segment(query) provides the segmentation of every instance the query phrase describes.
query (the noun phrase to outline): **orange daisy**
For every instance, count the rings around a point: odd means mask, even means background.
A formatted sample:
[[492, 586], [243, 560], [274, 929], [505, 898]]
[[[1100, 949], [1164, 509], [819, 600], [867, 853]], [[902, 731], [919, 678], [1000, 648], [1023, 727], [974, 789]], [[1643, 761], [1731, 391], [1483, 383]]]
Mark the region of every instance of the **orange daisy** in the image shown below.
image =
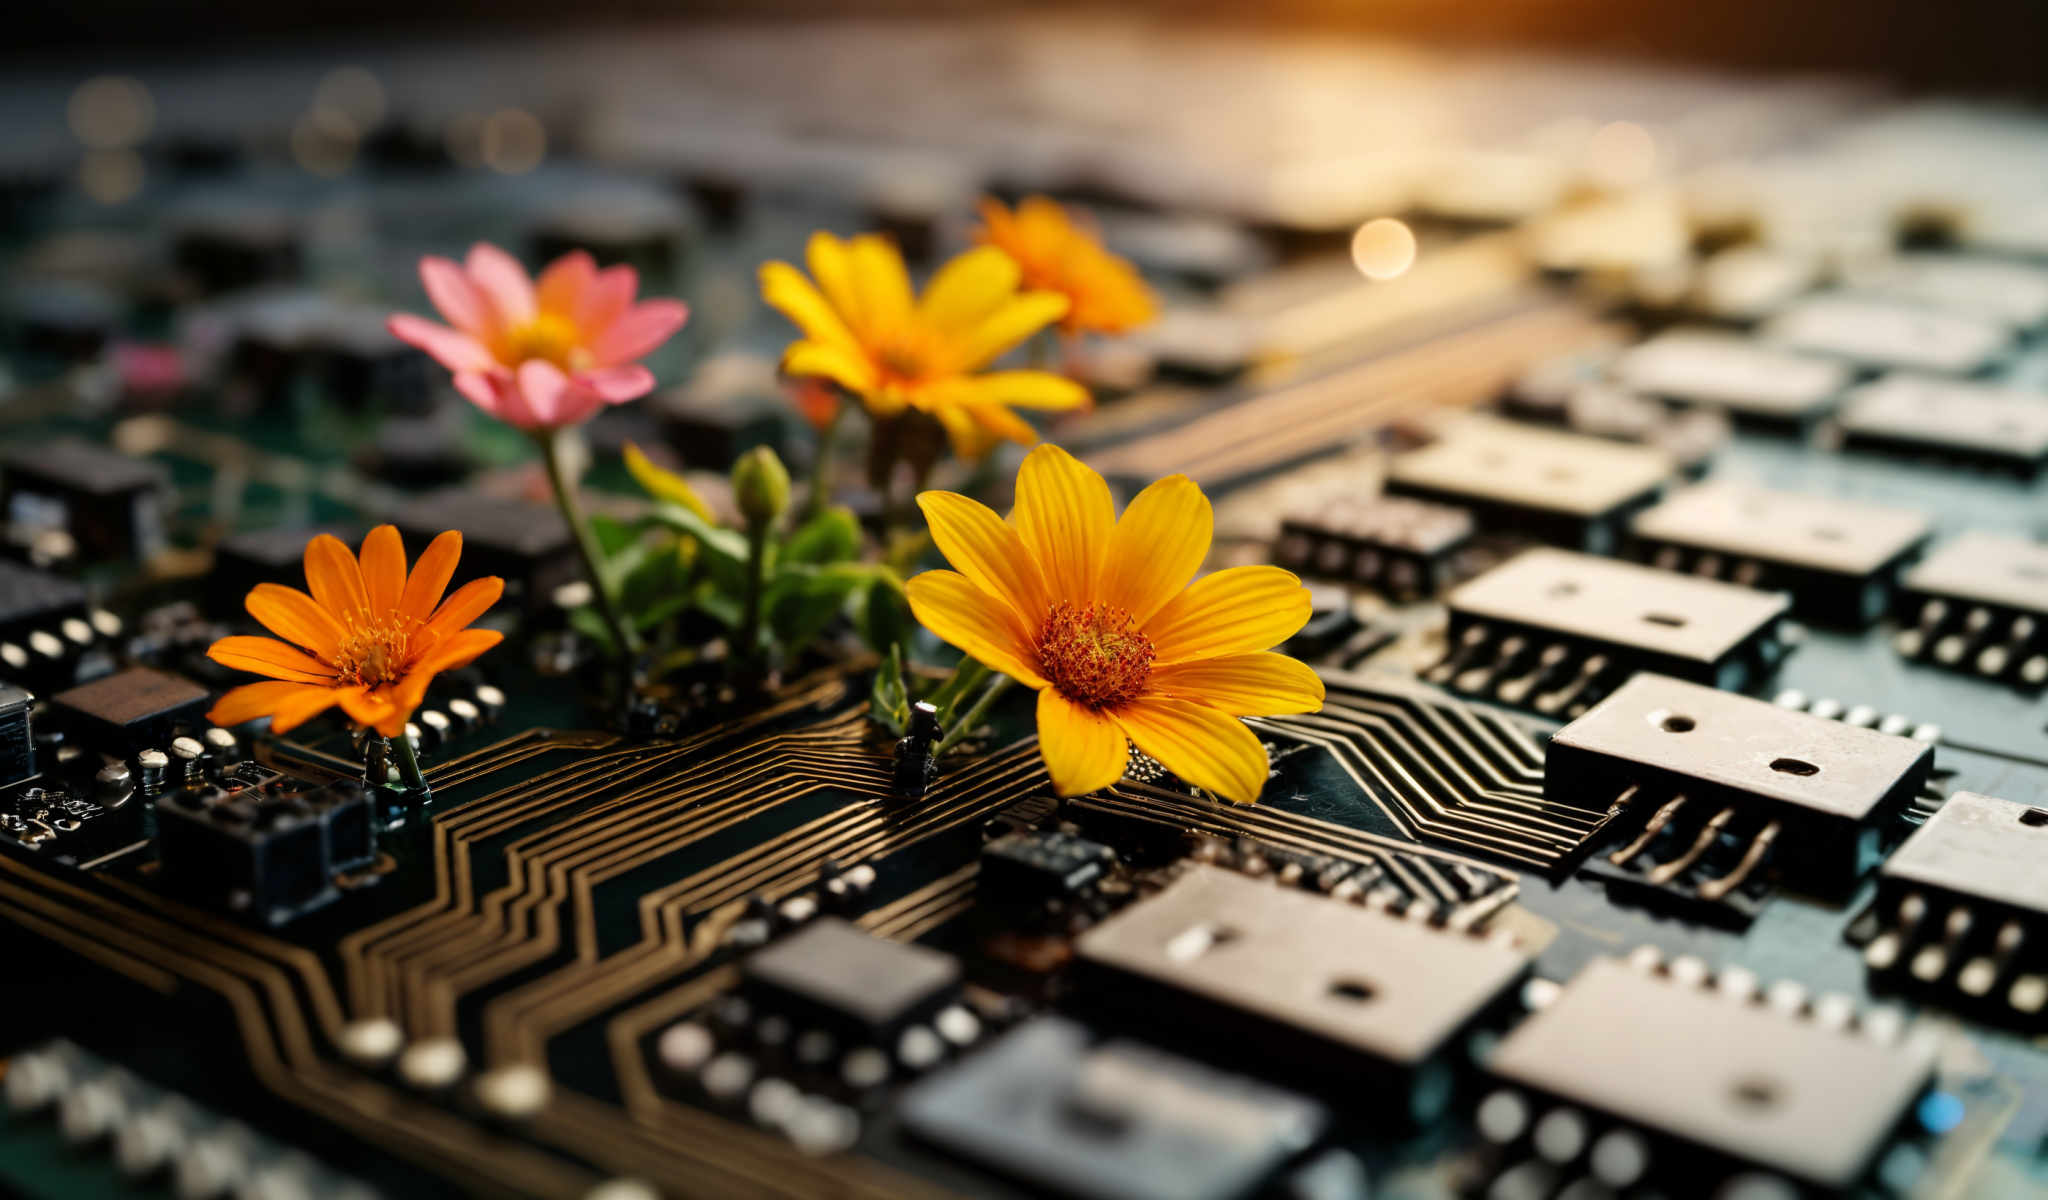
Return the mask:
[[1024, 199], [1013, 213], [996, 200], [984, 198], [979, 206], [985, 224], [975, 232], [978, 240], [1002, 250], [1018, 264], [1024, 287], [1065, 295], [1071, 303], [1059, 326], [1066, 333], [1122, 334], [1152, 321], [1158, 308], [1138, 271], [1127, 261], [1107, 250], [1093, 231], [1054, 201], [1040, 195]]
[[261, 583], [246, 597], [247, 612], [281, 639], [237, 635], [214, 642], [207, 655], [223, 665], [270, 677], [226, 692], [207, 716], [217, 725], [235, 725], [268, 715], [273, 732], [284, 733], [337, 704], [354, 720], [390, 738], [400, 737], [436, 673], [466, 665], [502, 640], [500, 632], [468, 627], [501, 597], [504, 582], [495, 576], [473, 580], [442, 599], [460, 557], [462, 538], [456, 530], [439, 534], [408, 573], [402, 541], [393, 525], [373, 528], [356, 556], [337, 538], [323, 533], [308, 543], [303, 559], [310, 594], [277, 584]]
[[1269, 771], [1263, 746], [1240, 717], [1316, 711], [1325, 699], [1323, 682], [1307, 665], [1269, 650], [1300, 630], [1311, 614], [1310, 596], [1295, 575], [1273, 566], [1233, 566], [1189, 583], [1207, 555], [1213, 534], [1212, 508], [1195, 482], [1180, 474], [1144, 488], [1117, 519], [1104, 478], [1056, 446], [1045, 444], [1028, 454], [1017, 477], [1015, 507], [1008, 521], [967, 496], [930, 490], [918, 496], [935, 542], [955, 569], [924, 572], [907, 582], [910, 605], [921, 623], [964, 653], [1038, 692], [1037, 720], [1042, 758], [1058, 793], [1075, 796], [1111, 785], [1123, 776], [1131, 743], [1183, 779], [1236, 803], [1255, 803]]

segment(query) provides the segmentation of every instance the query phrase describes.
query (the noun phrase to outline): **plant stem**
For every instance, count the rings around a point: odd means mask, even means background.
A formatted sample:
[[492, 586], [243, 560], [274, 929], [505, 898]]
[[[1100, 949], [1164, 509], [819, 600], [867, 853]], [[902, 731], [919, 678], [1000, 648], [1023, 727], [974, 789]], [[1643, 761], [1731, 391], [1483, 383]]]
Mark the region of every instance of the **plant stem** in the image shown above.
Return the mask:
[[829, 422], [820, 431], [810, 486], [803, 516], [807, 519], [823, 512], [829, 503], [832, 489], [832, 465], [840, 428], [848, 405], [843, 402], [835, 410]]
[[430, 795], [430, 789], [424, 778], [411, 738], [406, 730], [401, 729], [398, 735], [388, 740], [392, 748], [401, 779], [409, 789], [415, 792], [423, 799]]
[[952, 726], [933, 751], [935, 758], [942, 756], [956, 744], [967, 736], [968, 732], [978, 726], [987, 711], [1013, 682], [1008, 676], [999, 675], [991, 682], [971, 709]]
[[980, 684], [989, 674], [988, 667], [969, 656], [963, 655], [954, 672], [928, 700], [938, 709], [940, 722], [949, 722], [953, 708], [962, 696]]
[[748, 558], [743, 599], [742, 619], [732, 662], [735, 667], [753, 665], [758, 655], [762, 595], [766, 572], [766, 553], [770, 522], [761, 521], [748, 530]]
[[570, 478], [564, 449], [566, 430], [553, 430], [537, 435], [558, 505], [572, 532], [596, 598], [599, 611], [612, 637], [615, 652], [622, 657], [637, 654], [642, 647], [637, 632], [623, 617], [612, 585], [602, 568], [603, 557], [577, 499], [574, 483]]

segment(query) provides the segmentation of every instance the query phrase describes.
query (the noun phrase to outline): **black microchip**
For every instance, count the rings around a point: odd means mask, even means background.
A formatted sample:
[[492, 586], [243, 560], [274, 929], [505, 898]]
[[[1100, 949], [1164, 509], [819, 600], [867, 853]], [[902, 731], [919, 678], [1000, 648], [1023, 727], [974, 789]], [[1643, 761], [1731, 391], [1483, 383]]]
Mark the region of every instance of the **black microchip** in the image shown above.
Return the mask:
[[1471, 513], [1461, 508], [1401, 497], [1360, 498], [1343, 495], [1285, 517], [1275, 548], [1276, 564], [1307, 574], [1353, 581], [1400, 596], [1433, 595], [1448, 579], [1451, 558], [1469, 541], [1475, 529]]
[[330, 526], [316, 529], [298, 528], [269, 528], [238, 533], [223, 540], [215, 550], [214, 564], [205, 581], [211, 613], [217, 618], [230, 619], [241, 615], [247, 594], [258, 584], [267, 582], [305, 589], [303, 562], [306, 545], [321, 532], [335, 535], [352, 547], [359, 544], [361, 530]]
[[113, 560], [134, 562], [155, 554], [164, 544], [163, 498], [169, 479], [162, 466], [132, 458], [82, 439], [62, 438], [51, 441], [26, 441], [9, 449], [0, 463], [0, 494], [4, 494], [6, 520], [18, 532], [51, 530], [69, 533], [87, 561]]
[[841, 919], [821, 918], [749, 956], [743, 967], [743, 986], [762, 1011], [781, 1014], [801, 1026], [822, 1027], [846, 1037], [886, 1046], [892, 1033], [943, 1008], [959, 994], [962, 975], [959, 963], [950, 956], [927, 948], [880, 939]]
[[1080, 892], [1099, 880], [1115, 858], [1110, 847], [1065, 832], [1018, 832], [991, 842], [983, 848], [978, 887], [985, 891], [1007, 892], [1013, 895], [1063, 896]]
[[30, 709], [34, 697], [22, 688], [0, 683], [0, 788], [35, 775], [35, 758], [30, 719]]
[[211, 695], [206, 689], [179, 676], [138, 666], [56, 694], [50, 703], [53, 722], [96, 750], [124, 758], [139, 750], [166, 746], [178, 728], [201, 725]]
[[416, 558], [443, 530], [459, 530], [463, 535], [463, 554], [451, 588], [475, 578], [495, 575], [504, 579], [509, 593], [533, 608], [545, 604], [554, 588], [579, 576], [573, 536], [559, 512], [549, 506], [500, 498], [470, 489], [456, 488], [429, 493], [406, 505], [393, 520], [404, 537], [409, 556]]
[[35, 629], [48, 629], [67, 617], [83, 615], [87, 595], [83, 588], [73, 581], [0, 559], [0, 639], [11, 638]]

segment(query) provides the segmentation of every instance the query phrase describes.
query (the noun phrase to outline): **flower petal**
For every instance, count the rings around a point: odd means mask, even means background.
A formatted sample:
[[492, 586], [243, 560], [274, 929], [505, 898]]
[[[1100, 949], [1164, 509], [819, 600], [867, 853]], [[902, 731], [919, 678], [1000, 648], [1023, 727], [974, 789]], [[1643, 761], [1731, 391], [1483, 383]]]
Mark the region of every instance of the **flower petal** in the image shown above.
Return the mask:
[[323, 533], [313, 538], [306, 547], [303, 565], [310, 593], [317, 602], [346, 624], [348, 613], [366, 608], [368, 595], [356, 556], [335, 536]]
[[472, 335], [405, 313], [390, 315], [386, 323], [388, 331], [400, 340], [426, 352], [444, 367], [455, 372], [488, 370], [495, 362], [487, 348]]
[[1086, 387], [1074, 381], [1046, 371], [1015, 370], [989, 373], [975, 377], [974, 381], [981, 394], [988, 400], [1011, 406], [1052, 411], [1086, 408], [1093, 398]]
[[805, 259], [811, 276], [826, 300], [849, 330], [857, 335], [870, 327], [869, 315], [864, 311], [854, 283], [854, 268], [849, 245], [828, 233], [818, 230], [807, 241]]
[[359, 561], [371, 613], [380, 615], [396, 609], [404, 591], [406, 579], [406, 562], [402, 540], [394, 526], [387, 524], [373, 528], [364, 538], [359, 553]]
[[1113, 716], [1132, 742], [1186, 782], [1238, 804], [1256, 804], [1270, 770], [1266, 752], [1256, 735], [1238, 718], [1204, 705], [1165, 697], [1146, 696], [1115, 711]]
[[336, 688], [309, 688], [279, 704], [272, 712], [270, 732], [274, 734], [286, 733], [338, 703], [346, 705], [353, 696], [360, 695], [365, 689], [359, 686]]
[[948, 334], [971, 330], [990, 315], [1018, 289], [1020, 274], [1017, 263], [1007, 254], [991, 245], [968, 250], [947, 262], [933, 275], [916, 307], [919, 315], [925, 322]]
[[680, 505], [706, 522], [716, 523], [711, 510], [690, 484], [681, 475], [664, 469], [654, 463], [633, 442], [629, 441], [624, 445], [622, 458], [630, 475], [651, 497]]
[[285, 586], [266, 582], [257, 584], [247, 596], [245, 606], [250, 615], [274, 634], [301, 647], [322, 660], [331, 660], [347, 632], [334, 615], [304, 592]]
[[825, 342], [804, 340], [792, 343], [786, 350], [782, 360], [782, 370], [789, 375], [826, 378], [858, 394], [865, 394], [877, 387], [878, 379], [873, 363], [860, 351]]
[[207, 714], [207, 719], [216, 725], [235, 726], [270, 714], [292, 699], [307, 691], [326, 692], [332, 689], [325, 685], [267, 680], [236, 687], [223, 694]]
[[599, 368], [578, 372], [572, 380], [576, 387], [593, 393], [609, 404], [623, 403], [644, 396], [654, 389], [656, 382], [654, 375], [645, 367], [636, 363]]
[[459, 588], [443, 602], [423, 627], [444, 640], [467, 626], [491, 608], [502, 596], [504, 585], [502, 578], [491, 576], [470, 581]]
[[1141, 627], [1187, 585], [1208, 553], [1213, 533], [1213, 508], [1198, 486], [1185, 475], [1175, 475], [1153, 482], [1135, 497], [1117, 522], [1103, 561], [1098, 591], [1102, 602], [1127, 610]]
[[421, 280], [431, 302], [444, 318], [459, 331], [481, 342], [491, 341], [498, 328], [497, 320], [487, 300], [459, 265], [449, 259], [438, 256], [422, 257], [419, 267]]
[[1319, 711], [1325, 699], [1325, 686], [1315, 671], [1307, 665], [1280, 653], [1262, 652], [1177, 663], [1154, 669], [1147, 691], [1202, 703], [1237, 716], [1264, 716]]
[[394, 722], [387, 719], [387, 724], [403, 725], [418, 708], [429, 686], [439, 673], [465, 666], [503, 640], [503, 635], [495, 630], [465, 629], [436, 646], [418, 662], [409, 667], [403, 679], [392, 685], [378, 688], [373, 695], [392, 704], [399, 714]]
[[504, 394], [497, 380], [497, 372], [464, 371], [456, 374], [452, 380], [456, 390], [478, 408], [494, 417], [504, 419], [501, 412]]
[[1033, 688], [1044, 689], [1048, 683], [1035, 668], [1035, 654], [1019, 621], [1006, 604], [988, 595], [956, 571], [933, 570], [916, 575], [906, 583], [906, 592], [914, 617], [935, 635], [987, 666]]
[[1128, 763], [1127, 737], [1114, 719], [1101, 712], [1074, 703], [1048, 687], [1040, 691], [1037, 708], [1037, 724], [1041, 755], [1058, 796], [1078, 796], [1108, 787], [1122, 778]]
[[948, 562], [978, 588], [1010, 606], [1021, 626], [1036, 628], [1050, 608], [1041, 575], [1015, 530], [981, 503], [956, 493], [926, 490], [917, 497], [935, 543]]
[[594, 360], [602, 367], [633, 363], [658, 348], [684, 326], [689, 310], [683, 302], [672, 299], [653, 299], [632, 306], [593, 339], [589, 348]]
[[280, 680], [298, 683], [332, 684], [337, 677], [334, 669], [293, 646], [273, 638], [237, 635], [219, 639], [207, 650], [208, 657], [223, 665]]
[[603, 332], [631, 306], [638, 289], [637, 273], [632, 267], [621, 264], [602, 269], [581, 297], [576, 307], [569, 315], [586, 337], [592, 337]]
[[1059, 447], [1048, 443], [1037, 447], [1027, 454], [1017, 474], [1015, 506], [1009, 518], [1040, 570], [1052, 601], [1092, 604], [1103, 555], [1114, 527], [1114, 510], [1110, 491], [1102, 476]]
[[1273, 566], [1240, 566], [1218, 571], [1200, 579], [1167, 603], [1143, 628], [1155, 647], [1157, 665], [1271, 649], [1293, 635], [1307, 622], [1311, 612], [1310, 595], [1294, 574]]
[[787, 262], [771, 261], [760, 267], [758, 275], [763, 300], [795, 324], [809, 340], [852, 353], [858, 353], [859, 345], [849, 325], [812, 283]]
[[852, 285], [868, 331], [895, 326], [912, 312], [912, 293], [908, 274], [901, 255], [893, 241], [879, 234], [858, 235], [847, 244]]
[[951, 351], [951, 366], [958, 371], [975, 371], [1019, 344], [1066, 313], [1069, 301], [1065, 297], [1055, 292], [1036, 291], [1021, 294], [1000, 307], [957, 340]]
[[411, 715], [410, 711], [400, 709], [392, 702], [390, 685], [385, 685], [372, 690], [364, 688], [350, 689], [348, 694], [336, 697], [348, 716], [357, 723], [372, 728], [388, 739], [403, 735], [405, 725]]
[[564, 416], [572, 407], [569, 377], [551, 362], [540, 359], [528, 359], [517, 368], [517, 388], [534, 425], [550, 426], [568, 423]]
[[450, 529], [438, 535], [420, 556], [406, 580], [398, 606], [403, 616], [425, 623], [439, 603], [459, 560], [463, 543], [462, 533]]
[[558, 314], [573, 321], [586, 294], [596, 282], [597, 272], [595, 261], [585, 250], [573, 250], [557, 258], [542, 271], [535, 284], [537, 306], [541, 311]]
[[502, 327], [520, 324], [532, 319], [536, 311], [536, 300], [532, 283], [525, 270], [517, 260], [500, 248], [485, 242], [478, 242], [472, 246], [465, 262], [466, 271], [476, 288], [488, 302]]

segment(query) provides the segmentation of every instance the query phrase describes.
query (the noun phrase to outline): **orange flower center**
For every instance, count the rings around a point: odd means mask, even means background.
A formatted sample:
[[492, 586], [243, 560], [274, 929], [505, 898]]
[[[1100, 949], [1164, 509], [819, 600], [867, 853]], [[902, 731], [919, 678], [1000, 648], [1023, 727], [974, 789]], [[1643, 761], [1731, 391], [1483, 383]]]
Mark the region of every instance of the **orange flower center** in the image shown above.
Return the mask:
[[344, 683], [373, 687], [394, 682], [402, 678], [415, 656], [413, 642], [422, 625], [416, 619], [395, 613], [388, 613], [373, 621], [358, 609], [344, 617], [348, 632], [336, 651], [334, 666]]
[[1135, 699], [1148, 683], [1155, 654], [1152, 643], [1137, 627], [1128, 611], [1101, 603], [1085, 609], [1066, 601], [1053, 605], [1039, 633], [1037, 647], [1040, 671], [1058, 692], [1073, 702], [1095, 709], [1112, 709]]
[[581, 334], [574, 322], [556, 313], [541, 311], [524, 323], [509, 328], [504, 335], [506, 360], [514, 364], [533, 359], [546, 360], [568, 373], [589, 366], [590, 353], [580, 345]]
[[874, 348], [874, 358], [887, 383], [912, 384], [938, 373], [933, 367], [939, 357], [939, 347], [934, 338], [921, 329], [912, 327], [897, 330]]

